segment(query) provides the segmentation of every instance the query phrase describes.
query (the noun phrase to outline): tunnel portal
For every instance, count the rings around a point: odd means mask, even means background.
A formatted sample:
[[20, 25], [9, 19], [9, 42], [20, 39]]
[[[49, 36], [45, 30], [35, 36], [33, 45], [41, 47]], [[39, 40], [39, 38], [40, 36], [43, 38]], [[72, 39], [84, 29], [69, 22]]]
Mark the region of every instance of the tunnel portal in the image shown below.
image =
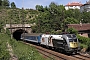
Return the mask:
[[13, 34], [13, 38], [17, 40], [20, 40], [22, 32], [23, 33], [28, 33], [28, 32], [22, 29], [18, 29], [20, 30], [16, 30]]

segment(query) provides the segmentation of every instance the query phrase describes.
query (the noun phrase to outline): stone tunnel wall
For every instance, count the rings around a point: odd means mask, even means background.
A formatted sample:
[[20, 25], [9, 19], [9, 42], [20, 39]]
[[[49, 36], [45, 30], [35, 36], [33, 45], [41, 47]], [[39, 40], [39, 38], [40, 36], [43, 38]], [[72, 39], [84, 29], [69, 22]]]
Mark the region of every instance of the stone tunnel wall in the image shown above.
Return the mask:
[[[7, 28], [11, 31], [10, 32], [14, 33], [16, 31], [20, 29], [27, 31], [29, 33], [33, 32], [32, 31], [31, 26], [34, 26], [36, 24], [24, 24], [24, 26], [21, 24], [15, 24], [9, 25], [11, 24], [6, 24], [6, 26], [4, 26], [5, 31]], [[23, 27], [25, 28], [22, 28]]]
[[13, 33], [18, 30], [21, 29], [27, 31], [29, 33], [33, 32], [32, 31], [32, 29], [30, 28], [11, 28], [13, 29], [9, 28], [9, 31]]

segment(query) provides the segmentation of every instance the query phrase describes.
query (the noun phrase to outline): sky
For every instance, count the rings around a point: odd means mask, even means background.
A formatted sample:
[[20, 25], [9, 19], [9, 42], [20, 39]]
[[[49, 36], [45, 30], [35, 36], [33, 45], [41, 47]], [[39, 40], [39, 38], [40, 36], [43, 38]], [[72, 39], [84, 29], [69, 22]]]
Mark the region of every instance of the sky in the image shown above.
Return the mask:
[[81, 2], [83, 4], [87, 3], [85, 2], [89, 0], [8, 0], [11, 2], [9, 3], [14, 2], [16, 5], [16, 7], [20, 8], [24, 7], [25, 9], [29, 9], [27, 8], [31, 9], [35, 9], [35, 7], [36, 5], [49, 6], [51, 2], [54, 2], [59, 5], [65, 5], [69, 3], [70, 2]]

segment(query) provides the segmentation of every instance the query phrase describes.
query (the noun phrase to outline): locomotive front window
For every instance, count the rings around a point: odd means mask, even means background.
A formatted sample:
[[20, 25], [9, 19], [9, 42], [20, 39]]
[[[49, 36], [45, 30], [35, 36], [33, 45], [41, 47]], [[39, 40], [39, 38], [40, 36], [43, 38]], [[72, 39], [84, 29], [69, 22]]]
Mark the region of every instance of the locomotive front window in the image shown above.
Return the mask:
[[67, 35], [68, 38], [75, 38], [77, 36], [73, 34], [70, 35]]
[[69, 42], [77, 42], [77, 39], [69, 39]]
[[74, 42], [77, 42], [77, 39], [74, 39]]

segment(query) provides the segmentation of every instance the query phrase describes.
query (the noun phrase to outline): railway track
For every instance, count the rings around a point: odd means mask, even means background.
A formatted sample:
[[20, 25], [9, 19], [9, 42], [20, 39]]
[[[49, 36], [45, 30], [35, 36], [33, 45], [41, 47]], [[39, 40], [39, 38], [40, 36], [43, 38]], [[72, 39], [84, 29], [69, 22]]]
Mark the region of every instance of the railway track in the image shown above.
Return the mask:
[[45, 56], [51, 59], [52, 60], [90, 60], [90, 55], [86, 55], [86, 54], [79, 53], [76, 55], [69, 55], [71, 56], [67, 55], [57, 52], [44, 48], [40, 46], [34, 45], [29, 43], [23, 42], [26, 44], [28, 44], [36, 48], [38, 51], [39, 52]]
[[90, 55], [81, 53], [80, 53], [76, 55], [72, 55], [72, 57], [78, 58], [80, 60], [90, 60]]

